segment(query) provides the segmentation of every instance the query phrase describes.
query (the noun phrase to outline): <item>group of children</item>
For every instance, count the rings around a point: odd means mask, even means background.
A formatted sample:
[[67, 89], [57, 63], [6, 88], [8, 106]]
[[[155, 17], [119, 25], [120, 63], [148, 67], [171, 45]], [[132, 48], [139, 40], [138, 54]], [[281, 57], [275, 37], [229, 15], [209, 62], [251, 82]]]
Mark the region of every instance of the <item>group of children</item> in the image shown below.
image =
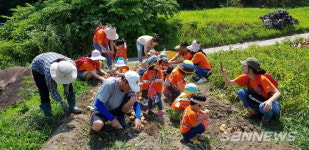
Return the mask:
[[[171, 105], [171, 120], [180, 121], [180, 131], [185, 139], [181, 140], [187, 144], [199, 144], [198, 138], [204, 131], [208, 130], [207, 120], [208, 116], [206, 111], [204, 111], [206, 98], [204, 94], [198, 93], [198, 89], [196, 85], [192, 83], [187, 83], [185, 79], [185, 74], [190, 74], [195, 72], [193, 61], [185, 60], [179, 63], [169, 63], [167, 51], [163, 51], [160, 53], [155, 50], [150, 50], [147, 54], [147, 58], [141, 63], [139, 68], [134, 68], [140, 76], [140, 83], [141, 91], [136, 94], [143, 105], [148, 108], [144, 112], [148, 114], [153, 113], [153, 108], [156, 104], [158, 107], [158, 111], [155, 115], [161, 116], [164, 114], [163, 109], [162, 94]], [[124, 40], [118, 40], [116, 43], [115, 67], [107, 73], [102, 71], [102, 60], [105, 60], [102, 56], [97, 54], [98, 50], [92, 50], [92, 57], [90, 54], [87, 58], [98, 63], [95, 67], [92, 67], [92, 71], [88, 69], [91, 72], [99, 71], [103, 75], [102, 78], [106, 78], [110, 76], [118, 76], [132, 69], [127, 64], [127, 48]], [[78, 67], [79, 76], [82, 77], [81, 72], [84, 72]], [[95, 75], [93, 77], [98, 78]]]

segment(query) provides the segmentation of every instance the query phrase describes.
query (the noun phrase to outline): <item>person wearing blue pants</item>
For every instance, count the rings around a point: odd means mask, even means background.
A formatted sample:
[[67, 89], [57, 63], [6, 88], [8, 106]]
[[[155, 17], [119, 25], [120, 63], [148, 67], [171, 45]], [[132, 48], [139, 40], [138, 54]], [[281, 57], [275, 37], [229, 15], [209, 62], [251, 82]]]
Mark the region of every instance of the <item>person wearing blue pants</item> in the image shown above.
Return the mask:
[[103, 28], [98, 30], [93, 37], [93, 47], [98, 50], [103, 54], [101, 55], [107, 59], [107, 65], [110, 70], [112, 69], [112, 61], [110, 55], [112, 55], [115, 53], [114, 49], [115, 45], [114, 40], [117, 40], [119, 36], [118, 35], [116, 32], [116, 28], [111, 26], [107, 26]]
[[258, 114], [263, 114], [261, 125], [268, 125], [270, 119], [274, 116], [278, 116], [280, 113], [280, 106], [277, 100], [280, 98], [281, 94], [277, 87], [266, 75], [266, 71], [260, 68], [260, 62], [256, 58], [250, 57], [243, 61], [240, 61], [242, 66], [242, 72], [243, 74], [237, 77], [233, 80], [230, 80], [225, 69], [222, 68], [221, 71], [226, 85], [229, 86], [234, 85], [247, 86], [249, 89], [241, 89], [238, 91], [238, 95], [244, 105], [244, 108], [249, 108], [250, 111], [243, 117], [248, 118], [252, 118], [258, 116]]

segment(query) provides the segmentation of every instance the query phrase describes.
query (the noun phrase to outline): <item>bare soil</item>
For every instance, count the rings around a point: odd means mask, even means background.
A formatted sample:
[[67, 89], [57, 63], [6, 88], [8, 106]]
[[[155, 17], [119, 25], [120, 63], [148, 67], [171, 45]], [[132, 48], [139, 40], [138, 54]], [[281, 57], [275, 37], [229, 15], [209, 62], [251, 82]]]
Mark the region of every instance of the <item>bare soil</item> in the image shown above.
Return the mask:
[[[136, 130], [132, 127], [124, 130], [119, 130], [113, 129], [110, 125], [106, 125], [102, 131], [98, 132], [91, 131], [89, 122], [91, 111], [87, 109], [87, 106], [91, 104], [93, 98], [100, 85], [101, 84], [94, 84], [85, 94], [77, 99], [77, 103], [79, 107], [83, 108], [83, 113], [79, 114], [72, 114], [65, 116], [62, 120], [63, 123], [56, 129], [42, 149], [50, 150], [57, 149], [110, 149], [112, 145], [115, 149], [133, 149], [144, 150], [152, 149], [156, 150], [163, 149], [180, 149], [184, 150], [189, 149], [228, 149], [243, 150], [247, 149], [266, 150], [274, 149], [279, 150], [284, 150], [297, 149], [293, 144], [278, 142], [273, 140], [269, 141], [245, 140], [234, 142], [230, 140], [226, 141], [222, 141], [223, 137], [230, 138], [238, 131], [245, 132], [255, 132], [260, 133], [262, 132], [259, 127], [258, 121], [244, 119], [241, 114], [244, 111], [230, 103], [208, 96], [209, 114], [209, 131], [203, 134], [203, 140], [202, 145], [195, 147], [189, 147], [180, 143], [181, 138], [180, 133], [175, 132], [175, 136], [164, 137], [161, 131], [168, 129], [166, 126], [177, 131], [178, 123], [170, 120], [167, 110], [169, 109], [169, 104], [164, 102], [165, 115], [161, 116], [143, 114], [148, 122], [145, 126], [143, 130]], [[31, 76], [31, 72], [29, 68], [21, 67], [15, 67], [0, 71], [0, 85], [1, 89], [0, 110], [21, 100], [16, 94], [16, 90], [20, 87], [22, 87], [21, 80], [23, 76]], [[231, 132], [220, 132], [219, 129], [222, 124], [225, 124], [234, 131]], [[280, 123], [280, 121], [275, 121], [269, 125], [271, 126]], [[127, 141], [126, 145], [122, 145], [122, 141]], [[201, 91], [206, 93], [206, 89], [202, 89]], [[168, 140], [164, 140], [164, 138], [169, 138]], [[129, 121], [129, 114], [127, 119]]]

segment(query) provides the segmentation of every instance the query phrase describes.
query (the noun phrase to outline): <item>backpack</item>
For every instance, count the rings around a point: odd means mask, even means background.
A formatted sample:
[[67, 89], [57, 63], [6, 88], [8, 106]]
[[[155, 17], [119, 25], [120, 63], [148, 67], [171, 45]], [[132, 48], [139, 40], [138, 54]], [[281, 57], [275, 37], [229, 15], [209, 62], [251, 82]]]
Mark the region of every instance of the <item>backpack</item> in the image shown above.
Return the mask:
[[83, 63], [88, 61], [89, 62], [93, 64], [93, 61], [92, 61], [86, 57], [82, 57], [74, 61], [76, 65], [76, 67], [78, 67]]
[[98, 30], [103, 29], [106, 27], [109, 27], [107, 26], [100, 26], [96, 28], [93, 32], [94, 36]]
[[[261, 74], [266, 77], [267, 77], [270, 82], [272, 82], [273, 85], [277, 88], [278, 88], [278, 84], [277, 80], [274, 79], [270, 74], [266, 73], [265, 74]], [[261, 79], [260, 81], [261, 75], [260, 73], [258, 76], [257, 74], [257, 76], [259, 80], [257, 80], [257, 84], [260, 85], [261, 85]]]
[[[261, 77], [262, 75], [268, 78], [269, 81], [277, 88], [278, 88], [278, 84], [277, 80], [274, 79], [270, 74], [266, 73], [262, 74], [257, 74], [256, 77], [256, 82], [259, 87], [261, 87]], [[249, 77], [248, 79], [248, 84], [249, 82]], [[261, 90], [263, 90], [262, 87]]]

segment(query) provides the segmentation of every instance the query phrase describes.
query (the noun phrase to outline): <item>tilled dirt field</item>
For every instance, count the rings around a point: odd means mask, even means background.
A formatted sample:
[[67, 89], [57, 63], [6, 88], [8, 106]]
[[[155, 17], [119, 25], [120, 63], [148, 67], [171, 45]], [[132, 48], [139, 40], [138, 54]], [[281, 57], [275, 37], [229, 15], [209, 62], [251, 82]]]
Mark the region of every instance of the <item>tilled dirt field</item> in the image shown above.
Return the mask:
[[[260, 135], [263, 133], [256, 124], [252, 124], [251, 120], [244, 119], [241, 114], [242, 110], [234, 105], [208, 96], [209, 114], [209, 131], [205, 134], [203, 134], [204, 139], [202, 145], [197, 147], [190, 147], [183, 145], [178, 141], [181, 139], [180, 133], [175, 132], [176, 136], [167, 137], [162, 133], [165, 129], [178, 131], [178, 123], [170, 120], [167, 111], [169, 108], [169, 104], [164, 101], [164, 108], [166, 113], [162, 116], [151, 115], [143, 114], [148, 123], [145, 125], [144, 129], [140, 131], [136, 130], [132, 127], [130, 129], [122, 130], [116, 130], [107, 125], [104, 127], [103, 131], [97, 132], [91, 131], [89, 121], [91, 113], [87, 108], [91, 103], [100, 85], [101, 84], [95, 84], [82, 96], [77, 99], [77, 105], [84, 109], [83, 113], [79, 114], [72, 114], [67, 116], [62, 119], [62, 124], [55, 130], [46, 144], [42, 149], [50, 150], [53, 149], [110, 149], [110, 146], [117, 145], [118, 140], [127, 141], [126, 145], [119, 144], [119, 149], [136, 149], [140, 150], [157, 149], [226, 149], [244, 150], [247, 149], [268, 150], [272, 149], [281, 150], [296, 149], [295, 146], [280, 142], [270, 139], [258, 140], [258, 138], [251, 140], [247, 138], [240, 139], [235, 137], [236, 133], [256, 133]], [[31, 76], [30, 68], [19, 67], [15, 67], [0, 71], [1, 78], [0, 80], [1, 92], [0, 107], [1, 109], [16, 103], [21, 100], [16, 95], [16, 89], [22, 86], [20, 79], [24, 76]], [[219, 129], [222, 124], [226, 124], [231, 132], [221, 132]], [[206, 90], [201, 89], [200, 91], [206, 93]], [[129, 115], [127, 119], [129, 121]], [[164, 138], [170, 138], [167, 140]]]

